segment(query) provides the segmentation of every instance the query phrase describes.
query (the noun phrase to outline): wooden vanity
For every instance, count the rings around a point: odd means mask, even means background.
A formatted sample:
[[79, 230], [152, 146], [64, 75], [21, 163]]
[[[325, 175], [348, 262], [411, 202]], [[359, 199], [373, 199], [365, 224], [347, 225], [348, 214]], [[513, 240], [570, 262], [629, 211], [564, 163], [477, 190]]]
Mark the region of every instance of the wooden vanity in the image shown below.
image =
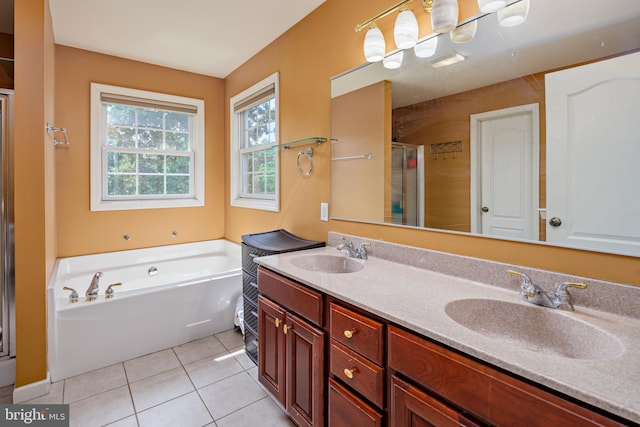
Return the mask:
[[464, 354], [374, 314], [261, 266], [258, 271], [259, 304], [259, 380], [274, 395], [291, 418], [300, 426], [472, 426], [619, 426], [631, 423]]

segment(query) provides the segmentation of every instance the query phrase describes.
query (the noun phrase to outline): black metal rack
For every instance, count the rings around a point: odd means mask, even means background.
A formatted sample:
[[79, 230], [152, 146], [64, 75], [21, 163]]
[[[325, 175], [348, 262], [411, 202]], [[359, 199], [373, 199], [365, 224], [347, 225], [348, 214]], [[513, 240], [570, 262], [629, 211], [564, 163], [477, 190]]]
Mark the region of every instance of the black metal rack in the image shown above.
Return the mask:
[[244, 330], [245, 351], [251, 360], [257, 364], [258, 352], [258, 291], [257, 270], [258, 266], [253, 260], [258, 257], [282, 253], [321, 247], [325, 247], [325, 242], [314, 241], [303, 239], [292, 234], [283, 229], [260, 233], [242, 235], [242, 254], [243, 288]]

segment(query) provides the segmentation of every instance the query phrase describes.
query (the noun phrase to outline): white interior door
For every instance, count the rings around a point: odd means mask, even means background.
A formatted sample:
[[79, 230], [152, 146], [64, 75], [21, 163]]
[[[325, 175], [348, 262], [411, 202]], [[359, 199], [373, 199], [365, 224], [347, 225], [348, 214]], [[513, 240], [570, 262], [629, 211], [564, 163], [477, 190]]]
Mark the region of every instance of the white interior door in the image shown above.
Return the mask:
[[538, 240], [539, 230], [537, 210], [538, 204], [538, 154], [539, 150], [538, 113], [538, 104], [522, 106], [494, 111], [471, 116], [472, 142], [472, 175], [471, 208], [472, 232], [509, 238]]
[[640, 97], [640, 52], [629, 55], [548, 74], [545, 79], [547, 124], [547, 241], [555, 243], [594, 250], [636, 255], [640, 255]]

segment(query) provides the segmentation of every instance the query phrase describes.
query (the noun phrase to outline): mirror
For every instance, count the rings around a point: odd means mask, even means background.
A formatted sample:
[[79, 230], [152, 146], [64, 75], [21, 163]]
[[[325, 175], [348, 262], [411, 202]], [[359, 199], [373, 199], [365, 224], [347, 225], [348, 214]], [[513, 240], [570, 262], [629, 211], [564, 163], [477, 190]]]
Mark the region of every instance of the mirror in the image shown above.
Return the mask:
[[[640, 126], [635, 115], [640, 109], [640, 66], [635, 65], [640, 47], [640, 2], [633, 0], [612, 0], [605, 4], [591, 0], [532, 0], [527, 20], [517, 27], [501, 27], [495, 14], [473, 17], [460, 24], [477, 21], [475, 37], [465, 44], [452, 43], [449, 33], [438, 35], [437, 52], [430, 58], [416, 58], [412, 49], [406, 50], [401, 68], [392, 70], [383, 67], [382, 62], [365, 64], [331, 79], [332, 154], [331, 169], [331, 218], [408, 226], [538, 242], [640, 257], [640, 202], [632, 201], [638, 198], [640, 175], [633, 160], [640, 156]], [[637, 70], [629, 75], [609, 75], [570, 93], [550, 93], [551, 88], [563, 89], [581, 78], [568, 73], [583, 72], [589, 74], [600, 69]], [[466, 59], [448, 67], [434, 68], [431, 63], [455, 51]], [[585, 92], [587, 100], [573, 106], [577, 95]], [[559, 177], [556, 171], [570, 169], [574, 175]], [[627, 83], [619, 89], [610, 87], [623, 79]], [[558, 117], [574, 120], [568, 124], [558, 121]], [[592, 87], [599, 88], [600, 94], [592, 94]]]

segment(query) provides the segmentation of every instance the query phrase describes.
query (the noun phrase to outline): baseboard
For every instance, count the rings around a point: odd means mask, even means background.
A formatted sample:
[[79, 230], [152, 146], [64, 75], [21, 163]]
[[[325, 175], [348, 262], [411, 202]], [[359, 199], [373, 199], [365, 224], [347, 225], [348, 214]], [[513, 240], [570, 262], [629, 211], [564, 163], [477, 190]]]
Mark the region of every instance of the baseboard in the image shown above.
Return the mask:
[[45, 395], [49, 393], [51, 386], [50, 375], [47, 370], [47, 374], [46, 378], [40, 381], [28, 384], [14, 389], [13, 394], [13, 403], [20, 403], [28, 401]]

